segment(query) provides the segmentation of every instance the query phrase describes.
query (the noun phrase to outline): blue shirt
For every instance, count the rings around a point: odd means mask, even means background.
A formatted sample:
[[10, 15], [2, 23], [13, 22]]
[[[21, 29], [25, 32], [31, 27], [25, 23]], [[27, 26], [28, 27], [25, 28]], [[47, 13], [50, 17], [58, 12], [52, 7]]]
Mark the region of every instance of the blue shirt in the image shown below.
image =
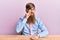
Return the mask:
[[[43, 24], [40, 18], [36, 17], [35, 20], [36, 18], [35, 24], [32, 24], [33, 29], [32, 30], [35, 36], [36, 35], [40, 37], [46, 37], [48, 34], [48, 30], [47, 29]], [[28, 23], [26, 23], [27, 19], [23, 17], [24, 18], [20, 18], [18, 22], [16, 27], [16, 31], [17, 33], [22, 32], [23, 35], [30, 35], [31, 34], [30, 31], [30, 27]], [[42, 32], [38, 32], [38, 29], [42, 30], [40, 31]]]

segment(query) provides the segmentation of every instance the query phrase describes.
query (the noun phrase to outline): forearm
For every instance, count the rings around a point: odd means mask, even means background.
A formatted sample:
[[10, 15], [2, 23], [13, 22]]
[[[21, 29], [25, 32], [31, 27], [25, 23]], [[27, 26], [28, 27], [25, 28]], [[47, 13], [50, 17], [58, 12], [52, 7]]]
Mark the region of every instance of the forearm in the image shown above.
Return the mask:
[[46, 31], [48, 30], [44, 31], [38, 34], [39, 37], [46, 37], [48, 35], [48, 31]]
[[24, 17], [23, 21], [19, 21], [17, 25], [16, 30], [17, 33], [21, 32], [23, 28], [26, 23], [27, 19], [25, 18]]

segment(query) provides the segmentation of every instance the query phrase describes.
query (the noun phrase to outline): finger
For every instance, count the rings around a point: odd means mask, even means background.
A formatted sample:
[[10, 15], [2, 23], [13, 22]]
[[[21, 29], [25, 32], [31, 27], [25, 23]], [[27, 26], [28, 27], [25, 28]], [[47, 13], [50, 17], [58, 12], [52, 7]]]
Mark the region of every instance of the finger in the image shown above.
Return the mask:
[[31, 10], [29, 10], [29, 13], [31, 13]]

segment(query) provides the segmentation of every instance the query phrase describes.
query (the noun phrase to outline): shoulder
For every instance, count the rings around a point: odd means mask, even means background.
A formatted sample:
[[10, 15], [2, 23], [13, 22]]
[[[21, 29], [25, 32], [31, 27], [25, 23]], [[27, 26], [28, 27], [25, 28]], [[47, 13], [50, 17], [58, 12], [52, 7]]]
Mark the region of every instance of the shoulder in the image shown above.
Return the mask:
[[19, 19], [21, 22], [24, 18], [25, 17], [20, 17]]
[[43, 22], [41, 20], [40, 17], [36, 17], [36, 21], [38, 24]]
[[36, 21], [40, 21], [41, 20], [40, 17], [36, 17]]

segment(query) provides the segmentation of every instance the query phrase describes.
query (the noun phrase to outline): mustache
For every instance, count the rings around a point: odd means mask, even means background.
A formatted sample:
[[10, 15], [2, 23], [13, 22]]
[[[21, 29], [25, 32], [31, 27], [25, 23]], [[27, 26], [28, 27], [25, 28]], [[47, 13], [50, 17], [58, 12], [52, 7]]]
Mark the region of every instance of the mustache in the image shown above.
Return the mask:
[[[30, 14], [29, 18], [34, 18], [34, 14], [32, 12], [31, 15]], [[32, 14], [33, 14], [33, 15], [32, 16]]]
[[[31, 14], [27, 20], [27, 23], [35, 23], [35, 15], [33, 14], [32, 16]], [[32, 11], [32, 13], [33, 13], [33, 12]]]
[[35, 17], [31, 15], [31, 17], [30, 15], [28, 19], [31, 20]]
[[31, 21], [34, 20], [35, 16], [34, 14], [32, 15], [30, 15], [28, 19], [29, 20]]
[[32, 11], [31, 13], [33, 13]]

